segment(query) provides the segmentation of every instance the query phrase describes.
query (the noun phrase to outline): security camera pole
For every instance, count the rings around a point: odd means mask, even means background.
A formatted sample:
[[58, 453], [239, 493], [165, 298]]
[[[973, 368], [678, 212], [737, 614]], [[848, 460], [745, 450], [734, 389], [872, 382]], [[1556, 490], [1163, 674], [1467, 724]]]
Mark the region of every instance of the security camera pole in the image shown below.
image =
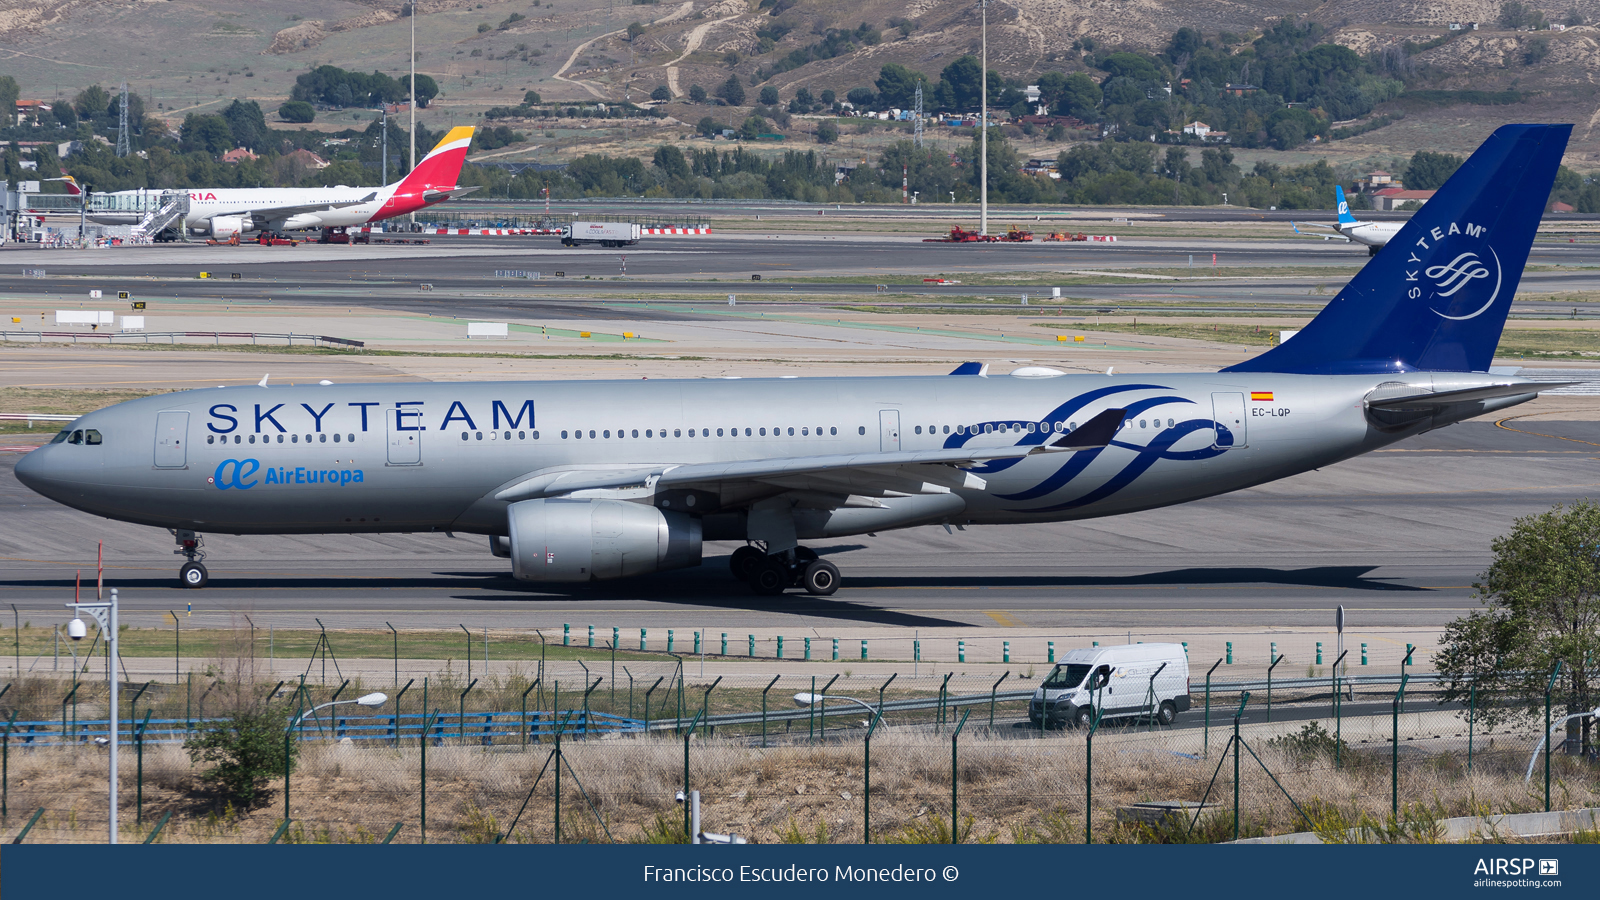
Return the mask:
[[[78, 613], [85, 611], [90, 613], [107, 639], [109, 658], [108, 668], [109, 696], [109, 725], [108, 729], [109, 769], [108, 844], [118, 844], [118, 742], [119, 735], [118, 712], [119, 706], [116, 667], [119, 659], [118, 646], [118, 588], [111, 588], [109, 602], [63, 604]], [[68, 636], [75, 641], [81, 641], [87, 634], [82, 619], [76, 616], [67, 626]]]

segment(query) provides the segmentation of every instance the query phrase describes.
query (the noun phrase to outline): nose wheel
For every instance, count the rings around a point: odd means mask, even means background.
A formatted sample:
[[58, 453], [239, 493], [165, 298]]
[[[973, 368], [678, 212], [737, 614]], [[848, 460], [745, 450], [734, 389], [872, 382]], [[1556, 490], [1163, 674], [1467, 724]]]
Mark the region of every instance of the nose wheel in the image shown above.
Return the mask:
[[187, 560], [180, 569], [180, 585], [186, 589], [199, 589], [205, 587], [209, 580], [209, 573], [201, 561], [205, 556], [202, 537], [193, 531], [179, 529], [173, 531], [179, 549], [173, 551], [175, 555], [182, 555]]
[[189, 589], [198, 589], [206, 586], [209, 579], [209, 573], [205, 566], [198, 562], [187, 562], [180, 568], [180, 581], [183, 587]]

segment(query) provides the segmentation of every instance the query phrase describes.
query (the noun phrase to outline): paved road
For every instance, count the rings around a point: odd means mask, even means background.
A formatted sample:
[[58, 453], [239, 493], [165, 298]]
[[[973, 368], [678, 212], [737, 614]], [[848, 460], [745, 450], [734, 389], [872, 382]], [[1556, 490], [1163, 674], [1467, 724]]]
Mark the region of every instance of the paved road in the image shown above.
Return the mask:
[[1600, 423], [1534, 420], [1514, 423], [1534, 433], [1516, 433], [1487, 422], [1466, 423], [1321, 471], [1189, 505], [1082, 523], [974, 528], [956, 535], [928, 527], [835, 541], [818, 548], [844, 569], [844, 587], [832, 598], [759, 599], [730, 578], [724, 564], [731, 545], [709, 546], [705, 566], [653, 577], [554, 590], [518, 584], [478, 537], [427, 535], [261, 537], [208, 536], [213, 585], [200, 593], [177, 590], [169, 535], [74, 512], [27, 492], [9, 473], [16, 456], [0, 453], [0, 604], [15, 603], [25, 616], [55, 616], [79, 572], [93, 575], [96, 540], [105, 540], [110, 579], [120, 587], [130, 625], [157, 627], [167, 611], [191, 602], [213, 614], [249, 613], [259, 625], [306, 627], [316, 615], [331, 627], [455, 627], [556, 627], [571, 620], [666, 628], [705, 625], [713, 630], [910, 628], [1297, 629], [1326, 626], [1331, 607], [1342, 603], [1365, 628], [1433, 629], [1477, 606], [1471, 584], [1489, 561], [1489, 543], [1518, 517], [1600, 491]]

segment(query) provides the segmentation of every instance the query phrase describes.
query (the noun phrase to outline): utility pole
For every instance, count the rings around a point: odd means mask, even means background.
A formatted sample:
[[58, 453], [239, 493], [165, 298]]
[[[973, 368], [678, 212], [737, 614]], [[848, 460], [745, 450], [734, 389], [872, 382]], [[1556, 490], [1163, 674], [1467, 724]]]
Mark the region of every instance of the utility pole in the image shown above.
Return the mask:
[[980, 191], [981, 217], [979, 234], [988, 235], [988, 206], [987, 107], [987, 10], [988, 0], [979, 0], [981, 12], [981, 80], [980, 151], [981, 158]]
[[923, 87], [920, 78], [915, 89], [914, 137], [915, 147], [920, 150], [923, 146], [924, 125], [923, 120], [924, 111], [923, 100]]
[[115, 152], [117, 157], [122, 158], [131, 154], [131, 144], [128, 119], [129, 101], [128, 85], [124, 80], [120, 86], [120, 108], [118, 137]]
[[[415, 23], [418, 15], [417, 0], [410, 0], [411, 38], [410, 63], [410, 75], [411, 79], [409, 95], [410, 117], [409, 131], [410, 135], [410, 148], [408, 173], [416, 167], [416, 151], [416, 68], [415, 64], [416, 44]], [[415, 227], [415, 211], [408, 214], [413, 231]]]

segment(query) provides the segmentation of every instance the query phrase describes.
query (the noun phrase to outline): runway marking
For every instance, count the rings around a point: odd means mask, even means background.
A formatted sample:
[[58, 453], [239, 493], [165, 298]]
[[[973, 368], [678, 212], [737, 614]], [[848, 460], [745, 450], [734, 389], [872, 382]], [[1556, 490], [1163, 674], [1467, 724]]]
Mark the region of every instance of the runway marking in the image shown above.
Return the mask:
[[1578, 443], [1600, 447], [1600, 443], [1524, 430], [1511, 427], [1504, 423], [1517, 419], [1553, 414], [1554, 413], [1533, 413], [1504, 418], [1495, 422], [1496, 427], [1519, 433]]
[[1000, 610], [983, 610], [984, 614], [1001, 626], [1010, 628], [1023, 627], [1022, 624], [1012, 617], [1007, 612]]

